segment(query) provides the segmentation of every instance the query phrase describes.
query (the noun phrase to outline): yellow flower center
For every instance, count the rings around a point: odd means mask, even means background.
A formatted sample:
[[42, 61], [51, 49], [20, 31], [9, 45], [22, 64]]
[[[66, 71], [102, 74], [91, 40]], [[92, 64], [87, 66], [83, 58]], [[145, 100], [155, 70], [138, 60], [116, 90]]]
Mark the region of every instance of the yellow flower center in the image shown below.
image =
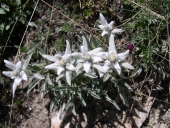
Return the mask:
[[59, 62], [60, 66], [64, 67], [66, 63], [65, 62], [62, 58]]
[[108, 25], [104, 25], [104, 29], [106, 30], [110, 30]]
[[89, 61], [91, 60], [91, 56], [88, 54], [85, 55], [86, 60], [90, 60]]
[[114, 62], [116, 60], [116, 56], [113, 54], [112, 54], [109, 56], [109, 60], [112, 62]]
[[14, 70], [12, 73], [13, 76], [17, 76], [19, 72], [18, 70]]

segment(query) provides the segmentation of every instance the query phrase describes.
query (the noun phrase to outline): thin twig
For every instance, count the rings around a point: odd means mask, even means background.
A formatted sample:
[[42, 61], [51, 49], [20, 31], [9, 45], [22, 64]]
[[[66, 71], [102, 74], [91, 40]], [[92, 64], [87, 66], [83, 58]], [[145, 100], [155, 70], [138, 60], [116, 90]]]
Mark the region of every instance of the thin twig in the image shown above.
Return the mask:
[[133, 1], [129, 0], [130, 2], [144, 9], [146, 9], [146, 11], [148, 11], [152, 14], [165, 21], [166, 21], [165, 17], [155, 12], [154, 12], [148, 8], [141, 5]]
[[15, 61], [13, 62], [15, 62], [20, 50], [21, 45], [23, 41], [27, 31], [30, 23], [35, 12], [37, 6], [39, 2], [39, 0], [37, 0], [36, 4], [33, 11], [28, 23], [23, 36], [22, 37], [18, 50], [17, 54], [15, 58]]
[[[169, 71], [170, 69], [170, 37], [169, 32], [168, 19], [167, 22], [167, 29], [168, 41], [169, 53], [168, 51], [169, 55]], [[170, 103], [170, 79], [169, 82], [169, 95], [168, 100]]]
[[10, 38], [15, 26], [18, 20], [18, 18], [17, 18], [11, 30], [6, 42], [4, 47], [3, 50], [1, 57], [0, 64], [2, 61], [2, 60], [4, 53], [5, 50]]
[[120, 27], [127, 23], [132, 19], [138, 15], [141, 11], [140, 9], [140, 11], [135, 14], [135, 15], [128, 19], [123, 23], [120, 25], [115, 27]]

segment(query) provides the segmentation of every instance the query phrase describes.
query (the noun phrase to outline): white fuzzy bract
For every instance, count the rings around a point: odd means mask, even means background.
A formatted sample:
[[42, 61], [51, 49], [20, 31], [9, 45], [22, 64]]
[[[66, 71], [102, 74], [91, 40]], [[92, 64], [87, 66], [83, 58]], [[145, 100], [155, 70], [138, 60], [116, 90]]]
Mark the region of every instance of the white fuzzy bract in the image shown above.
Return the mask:
[[5, 64], [5, 66], [12, 70], [13, 71], [3, 71], [2, 73], [6, 76], [12, 78], [10, 79], [14, 79], [13, 86], [12, 85], [13, 95], [14, 97], [15, 93], [17, 87], [21, 82], [22, 80], [27, 81], [28, 77], [27, 79], [27, 75], [25, 71], [28, 65], [31, 58], [31, 56], [27, 58], [23, 63], [20, 61], [15, 64], [12, 63], [7, 60], [4, 60]]
[[70, 45], [68, 41], [66, 41], [67, 45], [66, 46], [65, 54], [62, 56], [61, 54], [57, 54], [54, 56], [52, 56], [44, 54], [42, 56], [50, 61], [55, 62], [51, 64], [46, 66], [45, 68], [48, 69], [55, 70], [57, 71], [57, 75], [60, 76], [61, 76], [61, 78], [65, 76], [66, 80], [69, 86], [70, 84], [71, 86], [71, 71], [75, 71], [76, 69], [72, 63], [73, 61], [72, 62], [71, 50]]

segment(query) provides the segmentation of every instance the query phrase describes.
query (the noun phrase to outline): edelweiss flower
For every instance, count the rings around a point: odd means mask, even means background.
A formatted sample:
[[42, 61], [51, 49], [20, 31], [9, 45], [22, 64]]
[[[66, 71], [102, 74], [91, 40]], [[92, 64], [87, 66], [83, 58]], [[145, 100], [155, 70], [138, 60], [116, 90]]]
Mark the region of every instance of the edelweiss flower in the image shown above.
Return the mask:
[[50, 61], [55, 62], [51, 64], [46, 66], [45, 68], [48, 69], [55, 70], [57, 71], [57, 75], [61, 76], [60, 75], [62, 76], [60, 77], [64, 77], [65, 75], [66, 80], [69, 85], [71, 85], [71, 72], [69, 71], [75, 71], [75, 68], [72, 63], [71, 58], [71, 50], [69, 42], [66, 40], [67, 45], [66, 46], [65, 54], [63, 56], [59, 54], [57, 54], [54, 56], [47, 55], [43, 54], [42, 56]]
[[86, 39], [84, 36], [82, 36], [83, 40], [83, 46], [81, 46], [81, 53], [75, 52], [76, 53], [72, 53], [72, 56], [78, 57], [79, 59], [77, 61], [78, 64], [76, 68], [77, 68], [76, 72], [77, 72], [82, 68], [84, 69], [86, 73], [89, 73], [91, 68], [92, 67], [98, 63], [104, 60], [102, 59], [101, 58], [96, 56], [96, 54], [102, 51], [102, 48], [97, 48], [93, 50], [89, 51], [88, 52], [88, 47]]
[[108, 25], [108, 23], [103, 15], [100, 13], [100, 21], [101, 25], [97, 26], [103, 31], [101, 35], [103, 36], [110, 33], [112, 31], [113, 27], [113, 25], [114, 21], [111, 21]]
[[26, 74], [25, 71], [28, 65], [31, 58], [31, 56], [29, 57], [25, 60], [23, 64], [22, 63], [21, 61], [17, 62], [16, 65], [12, 63], [7, 60], [4, 60], [5, 64], [5, 66], [9, 68], [10, 69], [12, 69], [12, 71], [3, 71], [2, 73], [6, 76], [12, 78], [10, 79], [14, 79], [12, 90], [13, 90], [13, 97], [15, 93], [15, 91], [17, 87], [21, 82], [22, 80], [27, 81], [27, 79], [28, 79]]
[[103, 31], [101, 35], [103, 36], [107, 34], [112, 34], [110, 33], [114, 34], [123, 32], [123, 30], [121, 29], [116, 29], [118, 28], [113, 29], [113, 25], [114, 21], [111, 21], [108, 25], [108, 23], [103, 15], [100, 13], [100, 21], [101, 25], [97, 26]]
[[130, 64], [128, 62], [124, 62], [124, 60], [128, 57], [129, 53], [129, 50], [126, 51], [126, 52], [118, 54], [117, 53], [114, 41], [114, 36], [115, 35], [111, 34], [109, 40], [109, 48], [108, 52], [101, 52], [96, 55], [106, 60], [104, 65], [101, 69], [101, 66], [97, 66], [96, 68], [100, 71], [104, 73], [106, 73], [109, 69], [113, 69], [117, 71], [120, 76], [121, 73], [121, 66], [129, 69], [134, 69], [134, 67]]

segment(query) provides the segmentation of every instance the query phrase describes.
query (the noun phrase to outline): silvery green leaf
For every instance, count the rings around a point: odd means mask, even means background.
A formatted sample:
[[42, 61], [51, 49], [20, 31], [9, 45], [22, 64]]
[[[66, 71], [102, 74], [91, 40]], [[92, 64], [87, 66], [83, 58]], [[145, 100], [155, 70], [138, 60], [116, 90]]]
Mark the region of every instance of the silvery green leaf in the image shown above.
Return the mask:
[[27, 94], [29, 94], [29, 93], [41, 80], [38, 79], [38, 80], [33, 81], [30, 85], [27, 91]]
[[91, 73], [85, 73], [84, 75], [89, 77], [92, 78], [97, 78], [99, 77], [95, 74], [90, 72]]
[[97, 99], [101, 99], [101, 97], [100, 96], [96, 94], [96, 92], [89, 89], [87, 89], [88, 93], [92, 96]]
[[46, 83], [44, 82], [41, 87], [41, 90], [40, 95], [42, 99], [46, 90]]
[[127, 77], [127, 79], [131, 78], [135, 78], [137, 76], [142, 72], [142, 68], [139, 68], [136, 72], [135, 70], [135, 74], [134, 72], [131, 76]]
[[57, 77], [56, 76], [56, 81], [57, 83], [59, 79], [65, 76], [63, 75], [65, 74], [62, 74]]
[[121, 83], [131, 91], [133, 91], [133, 90], [125, 81], [121, 81]]
[[127, 106], [129, 106], [129, 104], [126, 96], [124, 91], [120, 85], [119, 88], [119, 94], [121, 98], [122, 99], [124, 104]]
[[40, 80], [46, 79], [43, 77], [45, 76], [43, 76], [38, 73], [36, 73], [32, 76], [34, 77]]
[[76, 105], [72, 104], [72, 113], [76, 116], [75, 106]]
[[55, 105], [55, 101], [53, 99], [50, 103], [50, 108], [49, 110], [51, 113]]
[[86, 102], [85, 102], [84, 98], [83, 98], [81, 93], [78, 93], [78, 95], [83, 105], [86, 106]]
[[48, 84], [51, 85], [53, 84], [50, 78], [50, 77], [48, 72], [46, 79]]
[[117, 104], [114, 100], [110, 99], [108, 95], [105, 95], [106, 100], [111, 103], [119, 110], [120, 110], [119, 106]]
[[65, 77], [68, 84], [69, 85], [71, 86], [71, 73], [68, 71], [65, 72]]
[[37, 47], [35, 47], [31, 48], [30, 50], [28, 50], [27, 54], [31, 54], [35, 52], [36, 48]]
[[32, 54], [30, 54], [28, 58], [25, 60], [22, 68], [24, 69], [22, 70], [26, 70], [26, 69], [29, 63], [32, 56]]

